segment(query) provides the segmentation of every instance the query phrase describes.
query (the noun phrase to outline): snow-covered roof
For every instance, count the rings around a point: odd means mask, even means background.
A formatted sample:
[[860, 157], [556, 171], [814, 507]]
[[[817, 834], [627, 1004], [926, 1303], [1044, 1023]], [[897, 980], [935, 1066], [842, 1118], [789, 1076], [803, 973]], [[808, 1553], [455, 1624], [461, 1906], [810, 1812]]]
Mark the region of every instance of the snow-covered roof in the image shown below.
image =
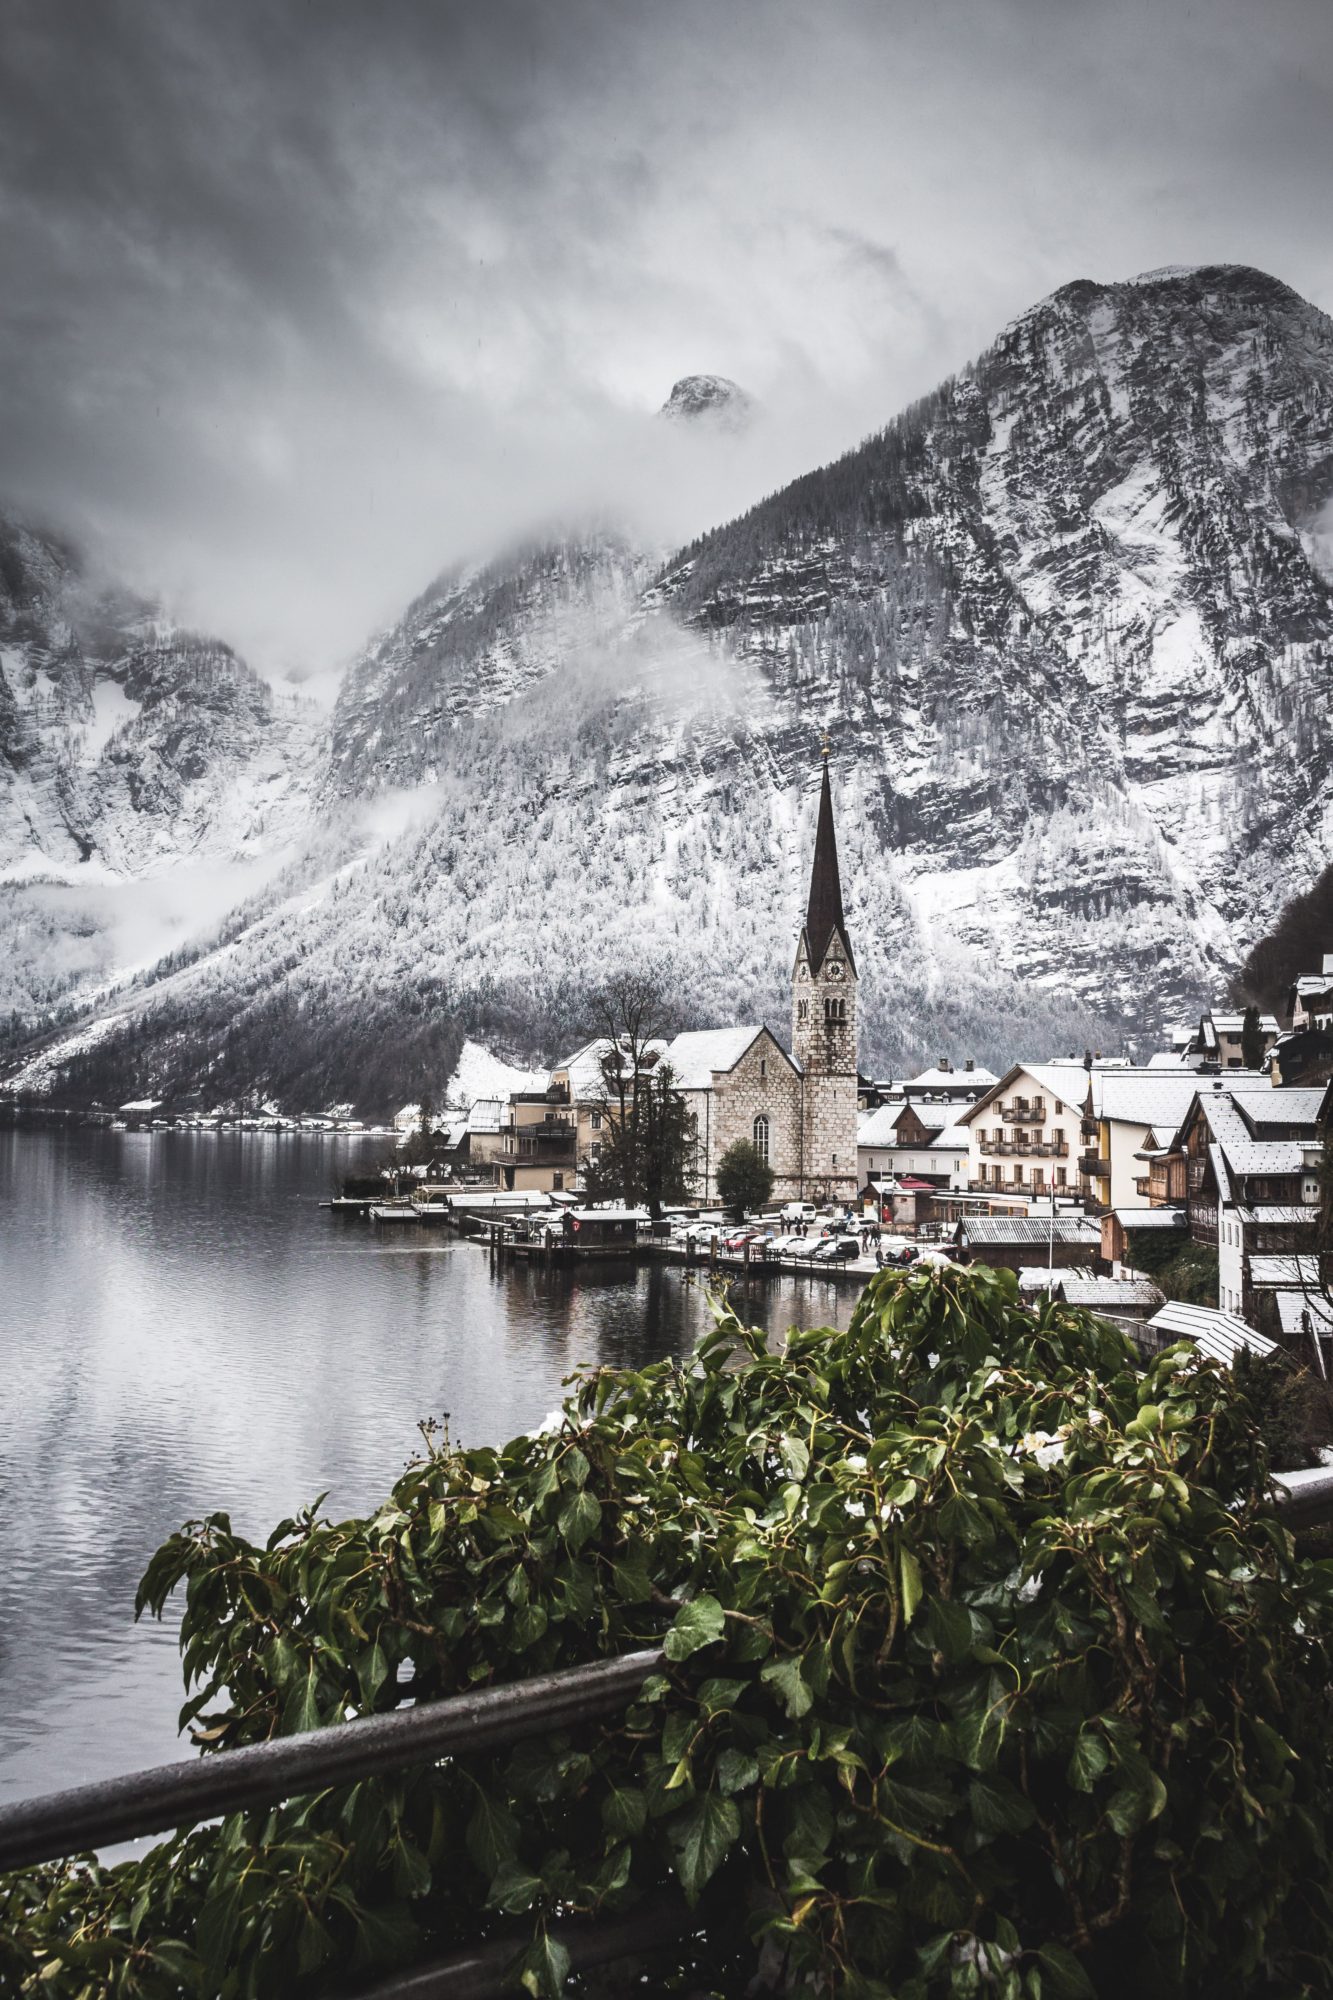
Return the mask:
[[1319, 1211], [1316, 1203], [1300, 1204], [1260, 1204], [1238, 1209], [1237, 1216], [1243, 1223], [1261, 1226], [1314, 1226], [1318, 1219]]
[[1264, 1125], [1308, 1125], [1313, 1138], [1315, 1117], [1324, 1096], [1322, 1089], [1274, 1088], [1259, 1089], [1228, 1089], [1200, 1091], [1200, 1106], [1214, 1141], [1223, 1151], [1232, 1173], [1239, 1175], [1294, 1175], [1303, 1171], [1303, 1148], [1309, 1141], [1261, 1137]]
[[1177, 1071], [1189, 1066], [1191, 1059], [1181, 1051], [1155, 1053], [1149, 1057], [1147, 1067], [1154, 1072]]
[[727, 1073], [738, 1063], [759, 1035], [765, 1032], [763, 1023], [706, 1030], [688, 1031], [677, 1035], [666, 1048], [665, 1057], [680, 1089], [711, 1089], [714, 1073]]
[[1076, 1272], [1056, 1271], [1055, 1284], [1067, 1304], [1098, 1310], [1131, 1307], [1156, 1307], [1162, 1304], [1165, 1296], [1160, 1288], [1147, 1279], [1111, 1278]]
[[1037, 1064], [1024, 1062], [1013, 1066], [1004, 1076], [988, 1087], [982, 1099], [958, 1113], [960, 1122], [970, 1125], [979, 1112], [988, 1108], [991, 1102], [1013, 1088], [1023, 1075], [1033, 1080], [1043, 1093], [1065, 1108], [1080, 1113], [1087, 1094], [1088, 1074], [1082, 1063], [1071, 1062], [1064, 1064]]
[[1057, 1215], [1053, 1217], [964, 1216], [957, 1226], [959, 1238], [970, 1244], [1010, 1247], [1021, 1244], [1054, 1242], [1062, 1244], [1100, 1244], [1100, 1232], [1097, 1224], [1083, 1216]]
[[129, 1100], [118, 1107], [123, 1112], [144, 1112], [159, 1109], [164, 1100], [156, 1099]]
[[1320, 1290], [1319, 1257], [1312, 1255], [1299, 1255], [1261, 1254], [1250, 1257], [1250, 1275], [1253, 1286], [1266, 1289], [1283, 1289], [1295, 1287], [1316, 1293]]
[[938, 1066], [932, 1066], [915, 1077], [903, 1081], [901, 1087], [906, 1090], [955, 1090], [960, 1086], [975, 1088], [979, 1095], [1000, 1080], [986, 1068], [978, 1066], [968, 1069], [943, 1069]]
[[1310, 1325], [1322, 1334], [1333, 1334], [1333, 1304], [1319, 1295], [1307, 1295], [1298, 1290], [1286, 1290], [1275, 1293], [1275, 1304], [1284, 1337], [1295, 1338], [1306, 1336], [1305, 1315], [1309, 1316]]
[[1268, 1355], [1276, 1351], [1276, 1343], [1255, 1331], [1235, 1314], [1179, 1301], [1169, 1301], [1146, 1323], [1159, 1333], [1193, 1340], [1202, 1352], [1231, 1366], [1238, 1352], [1246, 1348], [1259, 1355]]
[[1197, 1078], [1193, 1071], [1131, 1069], [1094, 1071], [1090, 1075], [1093, 1115], [1108, 1120], [1153, 1127], [1164, 1126], [1173, 1134], [1182, 1121], [1198, 1088]]
[[501, 1128], [502, 1105], [498, 1099], [486, 1099], [478, 1098], [473, 1103], [468, 1113], [467, 1125], [469, 1132], [498, 1132]]
[[857, 1142], [860, 1147], [873, 1146], [890, 1147], [896, 1143], [896, 1125], [906, 1108], [905, 1102], [883, 1105], [861, 1115], [857, 1127]]
[[[859, 1147], [899, 1148], [917, 1152], [933, 1149], [964, 1152], [968, 1149], [970, 1136], [966, 1128], [956, 1124], [934, 1126], [928, 1118], [920, 1120], [927, 1130], [924, 1138], [899, 1138], [896, 1127], [908, 1106], [899, 1104], [882, 1106], [861, 1116], [857, 1130], [857, 1143]], [[956, 1105], [948, 1108], [955, 1117], [957, 1113]], [[913, 1107], [919, 1118], [919, 1107]]]
[[[1206, 1019], [1210, 1020], [1215, 1030], [1230, 1036], [1240, 1036], [1243, 1032], [1245, 1016], [1243, 1012], [1225, 1014], [1214, 1011]], [[1259, 1030], [1266, 1035], [1279, 1033], [1279, 1024], [1273, 1015], [1266, 1013], [1259, 1013]]]
[[1121, 1207], [1111, 1211], [1126, 1230], [1178, 1230], [1187, 1227], [1187, 1218], [1183, 1209], [1163, 1207], [1133, 1208]]

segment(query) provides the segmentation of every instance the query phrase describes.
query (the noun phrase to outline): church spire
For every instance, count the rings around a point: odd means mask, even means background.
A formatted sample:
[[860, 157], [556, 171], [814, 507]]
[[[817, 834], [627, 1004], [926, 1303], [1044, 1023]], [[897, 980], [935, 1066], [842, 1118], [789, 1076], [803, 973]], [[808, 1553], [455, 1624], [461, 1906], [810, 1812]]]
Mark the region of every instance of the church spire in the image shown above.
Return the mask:
[[824, 739], [822, 783], [813, 863], [805, 927], [812, 976], [817, 976], [830, 943], [835, 934], [839, 937], [853, 975], [855, 970], [844, 918], [828, 766], [828, 743]]

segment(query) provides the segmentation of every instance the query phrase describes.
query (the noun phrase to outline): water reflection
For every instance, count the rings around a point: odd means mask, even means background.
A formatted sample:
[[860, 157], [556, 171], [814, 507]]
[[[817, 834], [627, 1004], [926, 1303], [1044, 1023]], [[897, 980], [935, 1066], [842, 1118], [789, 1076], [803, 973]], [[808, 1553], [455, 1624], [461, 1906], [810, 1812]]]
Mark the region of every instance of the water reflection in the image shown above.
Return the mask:
[[[181, 1521], [220, 1509], [255, 1537], [326, 1489], [331, 1512], [359, 1512], [378, 1502], [414, 1448], [418, 1418], [449, 1410], [453, 1435], [463, 1443], [493, 1443], [537, 1424], [560, 1400], [562, 1379], [584, 1364], [634, 1365], [687, 1352], [708, 1320], [704, 1286], [689, 1272], [657, 1266], [559, 1271], [493, 1264], [480, 1247], [423, 1231], [406, 1242], [317, 1212], [332, 1180], [384, 1142], [320, 1135], [25, 1133], [0, 1130], [0, 1799], [19, 1797], [189, 1753], [174, 1735], [181, 1692], [174, 1623], [133, 1625], [133, 1593], [148, 1555]], [[758, 1325], [847, 1324], [855, 1293], [827, 1282], [788, 1277], [747, 1287], [742, 1310]]]

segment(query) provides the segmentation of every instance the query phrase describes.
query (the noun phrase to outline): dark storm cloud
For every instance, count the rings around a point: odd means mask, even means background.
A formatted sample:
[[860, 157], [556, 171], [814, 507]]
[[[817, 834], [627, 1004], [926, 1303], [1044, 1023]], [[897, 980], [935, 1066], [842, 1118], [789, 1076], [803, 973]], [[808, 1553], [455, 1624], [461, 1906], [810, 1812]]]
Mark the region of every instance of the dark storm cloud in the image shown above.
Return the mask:
[[[954, 0], [931, 10], [889, 0], [526, 0], [523, 5], [265, 0], [6, 0], [0, 61], [0, 485], [22, 504], [90, 529], [139, 574], [275, 667], [342, 656], [446, 558], [562, 506], [635, 501], [662, 535], [681, 533], [851, 439], [968, 358], [1016, 311], [1073, 276], [1114, 277], [1168, 262], [1252, 261], [1331, 305], [1329, 128], [1333, 6], [1205, 0], [1191, 6], [1044, 0]], [[677, 374], [728, 372], [758, 396], [768, 416], [745, 452], [692, 454], [648, 419]]]

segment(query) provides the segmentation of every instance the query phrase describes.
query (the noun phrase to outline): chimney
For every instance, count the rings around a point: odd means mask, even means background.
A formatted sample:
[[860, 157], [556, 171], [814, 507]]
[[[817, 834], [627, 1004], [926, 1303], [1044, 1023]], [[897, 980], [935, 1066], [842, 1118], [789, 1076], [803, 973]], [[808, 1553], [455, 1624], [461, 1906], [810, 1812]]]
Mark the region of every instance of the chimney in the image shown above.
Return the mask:
[[941, 1055], [938, 1060], [937, 1067], [942, 1073], [948, 1073], [951, 1069], [951, 1065], [949, 1059], [945, 1056]]
[[975, 1067], [974, 1059], [968, 1058], [965, 1062], [965, 1069], [968, 1073], [974, 1071]]

